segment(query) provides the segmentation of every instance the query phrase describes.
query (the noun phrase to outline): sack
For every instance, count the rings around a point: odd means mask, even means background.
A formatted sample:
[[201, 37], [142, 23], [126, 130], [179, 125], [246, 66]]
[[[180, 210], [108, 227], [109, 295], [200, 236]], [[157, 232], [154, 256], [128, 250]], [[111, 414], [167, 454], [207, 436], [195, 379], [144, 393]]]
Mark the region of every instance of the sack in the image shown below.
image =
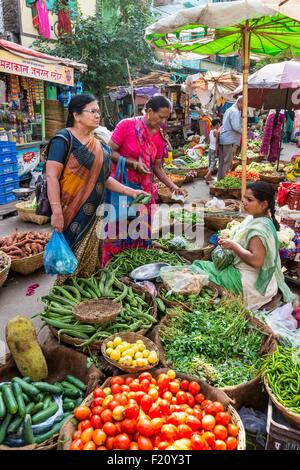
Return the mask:
[[211, 256], [212, 260], [217, 270], [221, 271], [233, 263], [234, 257], [232, 251], [223, 249], [221, 246], [218, 246], [212, 251]]
[[73, 274], [76, 270], [78, 266], [78, 261], [65, 239], [64, 235], [54, 230], [50, 240], [46, 246], [44, 254], [44, 264], [45, 270], [47, 274], [69, 275]]
[[[111, 205], [111, 208], [108, 207], [109, 218], [109, 222], [112, 222], [130, 219], [131, 218], [135, 218], [137, 210], [136, 208], [130, 208], [131, 203], [133, 202], [133, 198], [113, 192], [109, 190], [106, 190], [105, 203], [107, 205]], [[118, 162], [115, 175], [115, 179], [125, 186], [137, 190], [142, 190], [141, 186], [135, 183], [129, 183], [128, 178], [128, 173], [125, 166], [126, 164], [126, 159], [120, 155]]]
[[[35, 190], [37, 203], [37, 207], [36, 214], [46, 216], [51, 218], [52, 212], [50, 203], [48, 197], [47, 189], [46, 170], [46, 165], [45, 163], [42, 174], [38, 177], [35, 186]], [[69, 150], [66, 159], [66, 164], [72, 151], [73, 143], [73, 136], [71, 132], [67, 129], [69, 134], [69, 138], [63, 135], [58, 133], [50, 141], [45, 152], [46, 160], [48, 153], [52, 140], [57, 137], [60, 137], [66, 141], [68, 145]]]

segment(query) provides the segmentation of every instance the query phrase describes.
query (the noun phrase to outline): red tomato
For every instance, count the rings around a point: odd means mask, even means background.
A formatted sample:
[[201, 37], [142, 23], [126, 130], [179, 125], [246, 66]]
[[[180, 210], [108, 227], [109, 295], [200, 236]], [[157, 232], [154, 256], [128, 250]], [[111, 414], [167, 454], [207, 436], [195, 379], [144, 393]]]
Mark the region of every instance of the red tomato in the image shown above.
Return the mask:
[[102, 427], [102, 423], [101, 418], [99, 415], [94, 415], [91, 419], [91, 426], [95, 429], [100, 429]]
[[227, 427], [231, 420], [230, 414], [227, 412], [218, 412], [216, 415], [216, 423]]
[[163, 395], [163, 399], [169, 401], [167, 402], [171, 402], [172, 398], [173, 398], [173, 394], [169, 391], [166, 391]]
[[128, 399], [125, 392], [123, 392], [118, 398], [116, 401], [118, 402], [118, 404], [123, 406], [127, 405], [128, 401]]
[[74, 409], [74, 416], [80, 421], [82, 421], [90, 418], [91, 412], [90, 408], [86, 406], [80, 406]]
[[216, 440], [221, 440], [225, 441], [228, 435], [227, 429], [225, 426], [217, 424], [214, 428], [213, 432], [214, 432]]
[[194, 431], [196, 431], [200, 429], [201, 427], [201, 421], [199, 419], [192, 415], [188, 415], [188, 420], [187, 418], [186, 424]]
[[129, 404], [125, 406], [125, 417], [129, 419], [137, 419], [137, 418], [139, 415], [139, 408], [137, 404]]
[[207, 442], [209, 446], [213, 446], [212, 445], [215, 440], [215, 436], [213, 432], [207, 431], [203, 433], [203, 436], [206, 441]]
[[124, 392], [130, 392], [131, 389], [130, 389], [129, 385], [124, 384], [122, 385], [121, 386], [121, 391]]
[[94, 429], [91, 427], [89, 427], [82, 432], [81, 436], [81, 440], [84, 444], [92, 440], [92, 437]]
[[222, 403], [217, 401], [216, 401], [214, 402], [213, 402], [215, 406], [215, 407], [217, 410], [217, 412], [222, 412], [224, 411], [224, 407]]
[[138, 379], [134, 379], [129, 385], [130, 390], [134, 392], [137, 392], [141, 390], [140, 385], [140, 383]]
[[133, 392], [131, 391], [127, 393], [128, 401], [128, 403], [131, 403], [133, 400], [136, 404], [136, 392]]
[[162, 416], [162, 411], [158, 403], [153, 403], [151, 406], [150, 410], [149, 408], [148, 414], [151, 419], [156, 418]]
[[105, 394], [102, 388], [98, 387], [93, 391], [93, 394], [94, 398], [101, 397], [101, 398], [105, 398]]
[[199, 434], [196, 433], [191, 436], [191, 449], [194, 450], [203, 450], [208, 449], [208, 444], [204, 438], [204, 437], [199, 435]]
[[132, 434], [136, 432], [137, 428], [137, 424], [136, 419], [125, 419], [120, 423], [121, 425], [122, 432]]
[[130, 442], [131, 442], [129, 437], [128, 434], [123, 433], [118, 435], [114, 438], [114, 449], [119, 450], [128, 450], [130, 446]]
[[210, 400], [204, 399], [201, 404], [201, 408], [203, 409], [210, 403], [214, 403]]
[[195, 402], [198, 403], [202, 403], [205, 398], [203, 394], [201, 393], [200, 393], [196, 395], [195, 398]]
[[231, 436], [229, 436], [226, 440], [225, 442], [228, 450], [235, 450], [237, 447], [237, 439], [235, 437]]
[[216, 422], [214, 416], [207, 414], [202, 419], [202, 429], [205, 431], [212, 431], [215, 426]]
[[106, 450], [108, 449], [104, 446], [99, 446], [99, 448], [98, 446], [96, 450]]
[[158, 446], [158, 450], [164, 450], [168, 447], [172, 445], [173, 444], [169, 441], [162, 441], [158, 444], [157, 448]]
[[80, 439], [81, 433], [81, 431], [80, 430], [77, 430], [73, 433], [72, 438], [73, 442], [75, 440]]
[[193, 415], [201, 421], [202, 421], [203, 415], [202, 411], [194, 408], [193, 411]]
[[181, 424], [186, 424], [188, 417], [188, 416], [185, 412], [181, 411], [182, 412], [174, 412], [167, 418], [167, 422], [168, 424], [172, 424], [176, 426], [178, 426]]
[[140, 382], [145, 379], [149, 381], [150, 383], [152, 380], [152, 376], [150, 372], [144, 372], [139, 375], [139, 380]]
[[112, 412], [112, 416], [115, 421], [122, 421], [125, 417], [125, 407], [121, 405], [117, 405]]
[[212, 446], [213, 450], [226, 450], [227, 448], [226, 443], [224, 441], [220, 440], [216, 440], [213, 444]]
[[150, 418], [149, 418], [145, 416], [141, 416], [137, 422], [137, 429], [141, 435], [148, 437], [152, 436], [153, 434], [153, 427]]
[[172, 441], [176, 439], [177, 437], [177, 429], [175, 425], [171, 424], [164, 424], [161, 429], [162, 438], [166, 440], [170, 440]]
[[189, 390], [189, 386], [190, 382], [187, 380], [182, 380], [180, 384], [181, 391], [182, 390], [187, 391]]
[[102, 429], [106, 435], [110, 437], [113, 436], [117, 435], [117, 431], [116, 426], [114, 423], [110, 422], [105, 422]]
[[111, 378], [110, 385], [111, 386], [115, 384], [123, 385], [125, 382], [124, 378], [120, 376], [114, 376]]
[[83, 446], [83, 450], [91, 451], [92, 450], [96, 450], [96, 444], [92, 441], [90, 441], [84, 444], [86, 445]]
[[161, 410], [163, 415], [169, 415], [170, 413], [170, 406], [168, 401], [163, 399], [162, 399], [159, 404], [159, 406]]
[[193, 395], [189, 392], [186, 392], [187, 404], [192, 408], [193, 408], [195, 404], [195, 400]]
[[170, 381], [170, 379], [167, 374], [163, 373], [161, 373], [157, 378], [157, 385], [162, 389], [167, 389]]
[[205, 413], [211, 415], [215, 416], [217, 413], [217, 409], [215, 405], [213, 404], [215, 403], [208, 403], [205, 407], [204, 409]]
[[119, 406], [119, 402], [117, 400], [113, 399], [107, 404], [107, 409], [108, 409], [112, 411], [118, 406]]
[[171, 381], [169, 384], [169, 389], [171, 393], [175, 395], [180, 389], [180, 385], [179, 383], [175, 381]]
[[142, 391], [147, 392], [149, 391], [150, 383], [151, 382], [147, 379], [142, 379], [144, 380], [140, 381], [140, 386]]
[[139, 450], [153, 450], [153, 445], [150, 439], [147, 437], [141, 435], [140, 437], [139, 435], [137, 442]]
[[130, 445], [129, 450], [139, 450], [139, 446], [138, 446], [137, 442], [131, 442]]
[[117, 383], [113, 383], [115, 384], [111, 385], [111, 391], [114, 396], [116, 393], [120, 393], [121, 391], [121, 385]]
[[107, 450], [113, 450], [114, 446], [114, 437], [112, 436], [113, 437], [108, 437], [105, 442], [105, 447], [106, 445]]
[[103, 423], [110, 422], [112, 422], [113, 418], [112, 415], [112, 411], [107, 409], [103, 411], [100, 416], [101, 416], [101, 419]]
[[70, 447], [70, 450], [81, 450], [83, 449], [83, 445], [84, 445], [82, 441], [80, 440], [82, 439], [77, 439], [73, 441]]
[[159, 433], [162, 427], [165, 423], [165, 419], [160, 417], [157, 417], [153, 419], [152, 418], [151, 422], [153, 429], [153, 433], [155, 434]]
[[190, 438], [190, 437], [192, 433], [192, 428], [186, 424], [181, 424], [177, 427], [178, 437], [181, 438]]
[[179, 391], [176, 395], [176, 399], [178, 404], [185, 404], [187, 401], [186, 393], [183, 391]]
[[101, 414], [104, 410], [105, 409], [101, 406], [97, 406], [97, 407], [92, 408], [92, 415], [101, 415]]
[[131, 385], [129, 384], [133, 381], [133, 377], [127, 377], [125, 380], [125, 384], [127, 385]]
[[89, 420], [85, 420], [80, 422], [78, 426], [78, 430], [80, 430], [82, 432], [87, 429], [91, 427], [91, 421]]
[[99, 406], [101, 406], [104, 399], [103, 397], [95, 397], [93, 401], [90, 408], [92, 409], [93, 408]]
[[151, 398], [153, 402], [157, 400], [159, 396], [158, 390], [155, 388], [150, 388], [148, 392], [148, 394]]
[[149, 411], [151, 407], [153, 402], [150, 396], [148, 395], [144, 395], [141, 400], [140, 405], [140, 406], [144, 412], [148, 412]]
[[116, 427], [116, 435], [121, 434], [122, 432], [121, 424], [120, 422], [116, 422], [114, 423]]
[[200, 393], [201, 389], [200, 385], [195, 381], [191, 381], [189, 384], [188, 391], [189, 389], [189, 391], [192, 395], [196, 395]]
[[232, 423], [229, 423], [227, 427], [228, 431], [228, 435], [231, 436], [236, 437], [238, 434], [239, 430], [238, 426]]
[[137, 391], [139, 392], [136, 392], [136, 400], [138, 404], [140, 404], [143, 397], [144, 396], [146, 395], [145, 392], [141, 391]]
[[106, 434], [103, 430], [99, 429], [96, 429], [92, 434], [92, 438], [94, 442], [97, 446], [103, 446], [107, 438]]

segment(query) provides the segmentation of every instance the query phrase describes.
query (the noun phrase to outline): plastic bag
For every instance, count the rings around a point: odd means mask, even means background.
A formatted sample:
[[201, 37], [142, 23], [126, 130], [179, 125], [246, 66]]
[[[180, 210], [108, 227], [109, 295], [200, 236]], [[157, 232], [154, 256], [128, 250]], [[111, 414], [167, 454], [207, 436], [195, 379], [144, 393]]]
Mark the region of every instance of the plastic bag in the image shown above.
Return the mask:
[[260, 411], [249, 408], [243, 407], [239, 409], [239, 414], [245, 428], [246, 432], [252, 433], [256, 435], [256, 440], [260, 445], [265, 446], [265, 440], [267, 420], [267, 415]]
[[157, 290], [155, 284], [149, 281], [144, 281], [140, 282], [135, 282], [136, 285], [140, 287], [141, 287], [148, 292], [154, 297], [158, 296], [157, 295]]
[[55, 230], [52, 235], [51, 238], [46, 246], [44, 256], [44, 264], [45, 270], [47, 274], [69, 275], [73, 274], [76, 270], [78, 265], [78, 261], [67, 243], [63, 234], [59, 233]]
[[208, 284], [209, 280], [208, 275], [196, 266], [190, 265], [192, 266], [166, 266], [161, 268], [160, 272], [160, 276], [166, 289], [168, 290], [168, 294], [174, 293], [175, 294], [192, 294], [197, 295], [201, 292], [202, 288]]
[[[293, 310], [293, 307], [291, 303], [288, 303], [276, 309], [270, 313], [266, 314], [262, 312], [260, 314], [260, 318], [263, 317], [262, 319], [268, 324], [275, 334], [279, 336], [280, 343], [286, 346], [300, 347], [300, 329], [297, 329], [297, 321], [292, 314]], [[259, 318], [258, 313], [254, 314]]]
[[215, 197], [212, 198], [212, 199], [205, 204], [205, 208], [216, 209], [225, 209], [225, 202], [222, 200]]
[[211, 256], [213, 262], [217, 270], [221, 271], [233, 263], [234, 257], [232, 251], [224, 249], [219, 245], [212, 251]]

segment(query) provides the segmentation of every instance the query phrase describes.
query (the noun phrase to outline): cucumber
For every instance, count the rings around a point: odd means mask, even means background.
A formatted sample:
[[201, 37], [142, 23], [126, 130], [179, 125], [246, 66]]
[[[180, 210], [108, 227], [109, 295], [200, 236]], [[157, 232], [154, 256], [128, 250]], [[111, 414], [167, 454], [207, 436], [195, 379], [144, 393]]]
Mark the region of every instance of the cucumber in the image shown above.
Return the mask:
[[27, 406], [30, 402], [31, 404], [31, 400], [23, 391], [22, 396], [24, 401]]
[[24, 419], [24, 439], [26, 444], [33, 444], [34, 442], [34, 437], [32, 427], [32, 419], [30, 414], [26, 414], [25, 418]]
[[20, 417], [24, 418], [26, 414], [26, 409], [24, 400], [22, 394], [22, 390], [20, 386], [17, 382], [12, 382], [12, 388], [15, 398], [17, 402], [18, 408], [18, 413]]
[[31, 383], [34, 381], [30, 378], [32, 377], [27, 376], [22, 378], [25, 382], [30, 383]]
[[30, 396], [30, 397], [34, 399], [39, 393], [39, 390], [33, 385], [28, 383], [22, 379], [18, 377], [16, 377], [11, 381], [16, 382], [21, 386], [23, 392]]
[[13, 393], [11, 386], [6, 384], [2, 389], [2, 393], [4, 401], [4, 402], [9, 413], [12, 414], [12, 415], [17, 413], [18, 409], [18, 405]]
[[66, 413], [66, 411], [71, 411], [75, 409], [75, 403], [73, 402], [68, 402], [63, 404], [63, 409]]
[[33, 400], [35, 403], [38, 403], [43, 401], [43, 397], [44, 398], [42, 393], [40, 393], [34, 397]]
[[73, 416], [73, 413], [68, 412], [66, 413], [65, 413], [63, 418], [62, 421], [54, 425], [52, 429], [46, 433], [39, 435], [35, 437], [35, 442], [36, 444], [40, 444], [46, 441], [59, 432], [62, 426], [66, 420]]
[[42, 392], [46, 392], [49, 393], [53, 395], [60, 395], [62, 392], [61, 387], [55, 385], [49, 384], [45, 382], [35, 382], [34, 385], [36, 388]]
[[52, 403], [46, 410], [43, 410], [33, 415], [32, 420], [32, 424], [37, 424], [41, 423], [45, 421], [52, 416], [57, 412], [59, 407], [58, 406], [56, 403]]
[[75, 399], [83, 397], [83, 394], [77, 389], [78, 390], [74, 389], [74, 390], [67, 388], [65, 388], [64, 391], [64, 397], [66, 397], [70, 398]]
[[26, 414], [28, 414], [32, 415], [34, 411], [35, 405], [32, 401], [31, 403], [29, 403], [26, 407]]
[[50, 405], [52, 401], [52, 397], [50, 396], [48, 396], [44, 399], [43, 404], [43, 409], [47, 409]]
[[0, 392], [0, 420], [1, 420], [5, 417], [6, 413], [6, 408], [2, 394], [1, 390]]
[[36, 404], [35, 403], [32, 411], [32, 412], [29, 414], [34, 415], [38, 413], [44, 409], [44, 402], [40, 402]]
[[8, 413], [2, 422], [0, 428], [0, 443], [1, 445], [4, 441], [6, 437], [7, 429], [10, 423], [13, 418], [13, 416], [9, 413]]
[[66, 377], [66, 381], [73, 385], [84, 392], [86, 391], [86, 386], [82, 381], [71, 375], [69, 375]]
[[18, 415], [17, 417], [13, 419], [13, 420], [8, 427], [7, 432], [7, 434], [14, 434], [17, 432], [21, 425], [24, 419], [24, 417]]

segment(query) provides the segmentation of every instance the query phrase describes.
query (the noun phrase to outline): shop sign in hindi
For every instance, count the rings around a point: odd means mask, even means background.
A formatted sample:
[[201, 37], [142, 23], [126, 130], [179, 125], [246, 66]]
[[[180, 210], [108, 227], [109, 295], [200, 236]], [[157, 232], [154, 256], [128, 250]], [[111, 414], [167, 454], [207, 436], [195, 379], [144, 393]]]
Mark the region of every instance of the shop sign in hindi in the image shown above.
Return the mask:
[[74, 71], [72, 67], [67, 67], [62, 65], [38, 62], [30, 58], [24, 58], [4, 50], [0, 50], [0, 72], [8, 73], [36, 79], [70, 86], [74, 86]]

